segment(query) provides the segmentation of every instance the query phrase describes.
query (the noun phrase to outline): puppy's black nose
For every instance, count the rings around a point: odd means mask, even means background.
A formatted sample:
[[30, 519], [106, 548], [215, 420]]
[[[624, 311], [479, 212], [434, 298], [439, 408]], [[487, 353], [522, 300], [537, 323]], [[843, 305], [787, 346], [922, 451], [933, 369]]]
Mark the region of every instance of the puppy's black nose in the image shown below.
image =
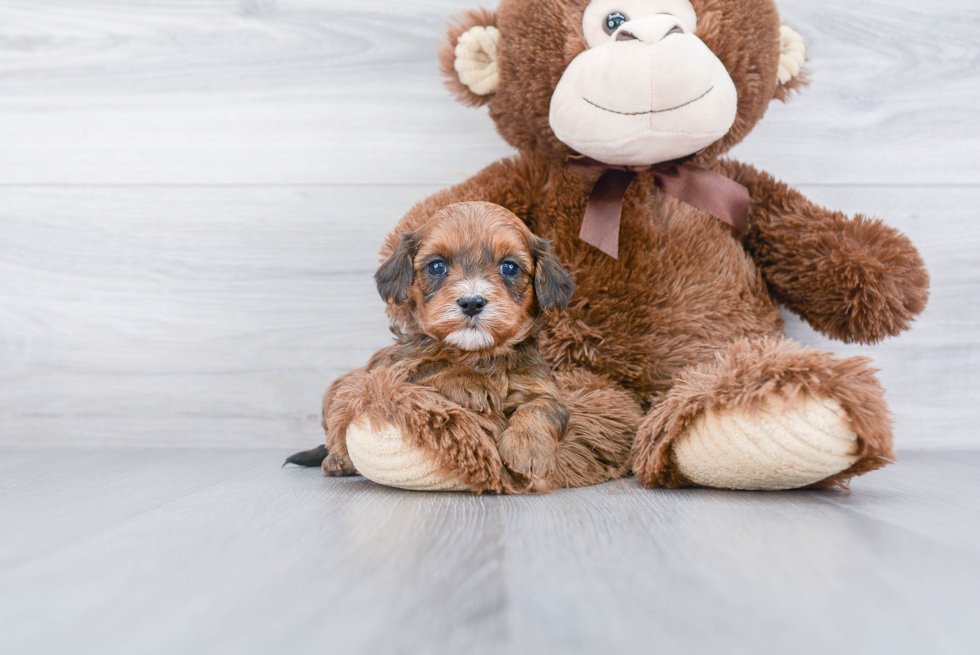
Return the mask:
[[458, 300], [458, 304], [465, 315], [472, 317], [477, 315], [482, 312], [487, 303], [486, 298], [480, 295], [464, 296]]

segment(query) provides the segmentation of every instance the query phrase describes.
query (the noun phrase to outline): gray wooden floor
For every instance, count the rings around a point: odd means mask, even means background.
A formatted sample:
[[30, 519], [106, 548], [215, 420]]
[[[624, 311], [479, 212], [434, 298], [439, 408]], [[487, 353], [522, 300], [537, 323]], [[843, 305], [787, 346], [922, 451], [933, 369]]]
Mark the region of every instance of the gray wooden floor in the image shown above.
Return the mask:
[[434, 52], [448, 16], [481, 3], [474, 0], [0, 0], [0, 653], [522, 653], [980, 653], [980, 111], [980, 5], [974, 0], [779, 0], [782, 17], [808, 41], [812, 86], [786, 106], [776, 105], [734, 156], [766, 169], [829, 207], [881, 217], [913, 237], [933, 274], [932, 300], [912, 332], [874, 347], [842, 346], [788, 317], [791, 336], [822, 348], [874, 357], [895, 415], [900, 464], [856, 481], [852, 492], [735, 494], [707, 491], [651, 492], [629, 481], [542, 497], [498, 498], [406, 493], [278, 465], [285, 453], [319, 442], [319, 395], [335, 375], [358, 366], [390, 337], [371, 279], [381, 238], [413, 203], [510, 153], [485, 113], [454, 104], [438, 78]]
[[0, 653], [611, 653], [975, 653], [980, 651], [980, 452], [906, 454], [898, 465], [856, 481], [851, 492], [746, 493], [643, 490], [631, 480], [544, 496], [507, 498], [397, 491], [359, 479], [330, 479], [315, 470], [279, 467], [283, 451], [95, 448], [0, 447]]

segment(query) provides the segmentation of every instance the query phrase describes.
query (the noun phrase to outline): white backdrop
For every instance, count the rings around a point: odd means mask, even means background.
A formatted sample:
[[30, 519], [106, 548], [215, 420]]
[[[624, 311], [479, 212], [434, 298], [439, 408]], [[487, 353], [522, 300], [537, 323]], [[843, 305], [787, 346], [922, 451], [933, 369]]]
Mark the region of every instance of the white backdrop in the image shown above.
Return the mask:
[[[146, 0], [0, 0], [0, 442], [307, 447], [319, 441], [319, 395], [334, 376], [360, 364], [390, 337], [371, 279], [381, 239], [412, 203], [510, 153], [484, 112], [456, 105], [441, 85], [434, 54], [446, 20], [479, 0], [242, 0]], [[879, 216], [908, 233], [921, 249], [934, 279], [931, 304], [912, 332], [875, 347], [847, 347], [827, 341], [791, 318], [790, 333], [806, 343], [876, 358], [896, 417], [898, 448], [975, 448], [980, 407], [980, 9], [975, 0], [781, 1], [783, 19], [805, 36], [813, 84], [787, 106], [776, 105], [734, 156], [759, 165], [830, 207]]]

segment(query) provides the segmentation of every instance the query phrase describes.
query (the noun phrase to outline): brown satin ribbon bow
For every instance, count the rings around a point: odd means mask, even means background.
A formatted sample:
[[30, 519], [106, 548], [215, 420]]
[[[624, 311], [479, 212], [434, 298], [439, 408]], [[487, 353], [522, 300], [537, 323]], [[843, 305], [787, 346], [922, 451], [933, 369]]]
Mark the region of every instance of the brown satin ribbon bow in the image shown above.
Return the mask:
[[582, 155], [568, 156], [567, 163], [605, 170], [592, 189], [580, 232], [580, 238], [612, 257], [618, 259], [620, 226], [624, 196], [629, 186], [639, 173], [650, 173], [659, 187], [669, 194], [723, 221], [743, 233], [747, 231], [750, 202], [750, 195], [747, 188], [724, 175], [688, 164], [685, 159], [643, 167], [611, 166]]

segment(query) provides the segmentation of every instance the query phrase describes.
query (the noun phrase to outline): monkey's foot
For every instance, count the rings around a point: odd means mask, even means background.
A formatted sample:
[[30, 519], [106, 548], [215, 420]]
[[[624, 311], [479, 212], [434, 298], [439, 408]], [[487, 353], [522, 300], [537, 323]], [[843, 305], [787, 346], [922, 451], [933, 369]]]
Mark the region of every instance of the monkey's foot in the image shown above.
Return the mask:
[[375, 420], [375, 429], [368, 420], [360, 419], [351, 423], [346, 434], [348, 454], [360, 474], [378, 484], [411, 490], [428, 491], [465, 491], [471, 489], [462, 480], [446, 473], [438, 461], [429, 453], [405, 440], [397, 427]]
[[806, 394], [791, 403], [779, 398], [766, 399], [758, 409], [730, 408], [706, 411], [673, 443], [672, 458], [678, 472], [686, 479], [697, 485], [718, 488], [752, 490], [779, 490], [806, 487], [845, 471], [858, 461], [858, 439], [845, 412], [837, 402]]
[[633, 469], [639, 481], [649, 487], [676, 487], [696, 485], [727, 489], [774, 490], [819, 486], [845, 485], [849, 479], [893, 462], [891, 423], [881, 388], [865, 358], [838, 359], [830, 354], [803, 347], [782, 338], [735, 342], [712, 362], [694, 366], [680, 374], [671, 389], [658, 399], [641, 425], [633, 445]]

